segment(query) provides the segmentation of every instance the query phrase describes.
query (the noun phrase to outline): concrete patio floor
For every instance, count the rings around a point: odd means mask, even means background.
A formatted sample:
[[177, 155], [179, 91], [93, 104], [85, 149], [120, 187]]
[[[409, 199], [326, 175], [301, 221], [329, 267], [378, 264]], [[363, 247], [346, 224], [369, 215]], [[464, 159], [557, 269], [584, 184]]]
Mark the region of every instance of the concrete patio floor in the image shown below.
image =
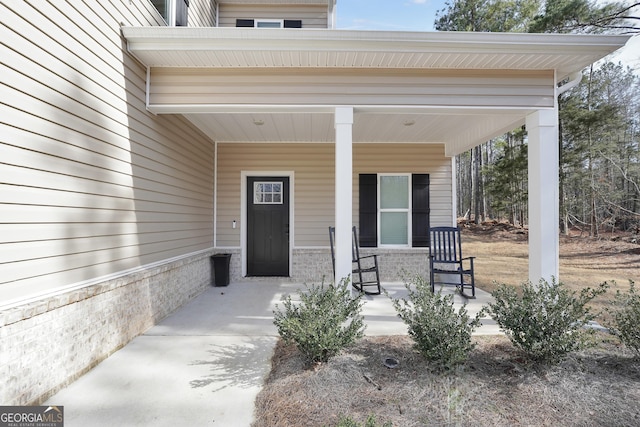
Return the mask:
[[[273, 322], [273, 311], [284, 295], [296, 293], [304, 285], [271, 279], [233, 283], [227, 287], [212, 287], [134, 340], [79, 379], [47, 400], [44, 405], [64, 405], [65, 427], [122, 426], [249, 426], [253, 419], [254, 402], [270, 369], [270, 361], [277, 338], [277, 332]], [[367, 327], [365, 334], [369, 336], [407, 334], [406, 326], [398, 317], [388, 297], [381, 296], [366, 296], [363, 313]], [[485, 292], [477, 290], [477, 299], [468, 300], [467, 310], [473, 316], [491, 297]], [[392, 298], [406, 297], [406, 289], [402, 283], [384, 283], [384, 287]], [[500, 333], [492, 319], [485, 319], [477, 334], [495, 334]], [[463, 304], [464, 298], [456, 295], [456, 304]]]

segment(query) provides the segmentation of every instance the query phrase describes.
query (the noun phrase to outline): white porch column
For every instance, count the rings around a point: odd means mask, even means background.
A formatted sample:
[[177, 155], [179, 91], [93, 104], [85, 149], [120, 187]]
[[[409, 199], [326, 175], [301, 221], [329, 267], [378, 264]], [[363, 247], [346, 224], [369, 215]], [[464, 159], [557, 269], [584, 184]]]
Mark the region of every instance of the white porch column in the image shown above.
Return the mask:
[[351, 275], [352, 269], [352, 236], [351, 232], [352, 226], [352, 143], [353, 107], [336, 107], [335, 112], [335, 129], [336, 135], [335, 146], [335, 245], [336, 257], [335, 261], [336, 283], [341, 279]]
[[529, 280], [536, 285], [542, 278], [550, 283], [552, 277], [559, 278], [559, 158], [558, 135], [558, 112], [557, 107], [552, 110], [540, 110], [527, 116], [526, 121], [526, 126], [528, 133], [528, 169], [529, 213]]

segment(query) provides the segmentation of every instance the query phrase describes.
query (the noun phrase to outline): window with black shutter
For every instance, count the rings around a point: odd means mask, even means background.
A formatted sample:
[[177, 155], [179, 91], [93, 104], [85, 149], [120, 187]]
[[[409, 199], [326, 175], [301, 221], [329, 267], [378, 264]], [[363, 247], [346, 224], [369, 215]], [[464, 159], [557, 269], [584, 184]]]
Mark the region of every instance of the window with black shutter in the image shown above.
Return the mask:
[[302, 20], [289, 20], [267, 19], [236, 19], [236, 27], [251, 28], [302, 28]]
[[[380, 240], [378, 233], [378, 222], [381, 213], [379, 208], [378, 197], [379, 174], [359, 174], [359, 216], [360, 234], [359, 238], [361, 247], [377, 247]], [[410, 247], [429, 247], [430, 206], [429, 197], [429, 174], [411, 174], [411, 192], [410, 215], [412, 234], [410, 240]], [[397, 216], [402, 219], [402, 214]]]

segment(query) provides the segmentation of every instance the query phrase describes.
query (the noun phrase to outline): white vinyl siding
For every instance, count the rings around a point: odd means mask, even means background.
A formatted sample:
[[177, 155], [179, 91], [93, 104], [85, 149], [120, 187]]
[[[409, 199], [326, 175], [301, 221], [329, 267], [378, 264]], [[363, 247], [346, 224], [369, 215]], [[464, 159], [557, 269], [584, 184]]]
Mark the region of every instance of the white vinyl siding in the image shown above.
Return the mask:
[[[241, 171], [294, 171], [296, 185], [292, 188], [294, 204], [294, 248], [307, 247], [328, 247], [328, 226], [334, 225], [335, 157], [334, 144], [299, 143], [218, 143], [217, 212], [217, 247], [240, 247], [240, 229], [244, 220], [241, 216]], [[431, 221], [433, 225], [450, 225], [452, 216], [452, 182], [451, 159], [444, 156], [444, 146], [425, 144], [364, 144], [354, 144], [353, 152], [354, 172], [352, 184], [354, 193], [353, 206], [353, 224], [358, 225], [358, 174], [363, 173], [426, 173], [430, 174]], [[235, 219], [238, 226], [234, 229], [232, 225]]]
[[[216, 26], [216, 2], [213, 0], [189, 0], [189, 5], [187, 15], [187, 26], [192, 27], [212, 27]], [[169, 17], [167, 12], [164, 8], [168, 7], [174, 9], [173, 14], [177, 13], [175, 9], [177, 3], [181, 8], [183, 0], [161, 0], [157, 1], [147, 0], [152, 4], [158, 4], [158, 6], [153, 6], [156, 10], [157, 14], [162, 16], [162, 25], [166, 25]]]
[[216, 13], [216, 2], [213, 0], [189, 0], [188, 25], [190, 27], [212, 27], [217, 26]]
[[120, 33], [120, 22], [130, 25], [159, 25], [158, 14], [150, 3], [122, 0], [105, 7], [98, 2], [13, 2], [0, 4], [0, 13], [3, 17], [0, 74], [0, 99], [3, 105], [0, 117], [0, 302], [48, 292], [78, 282], [209, 248], [213, 239], [213, 143], [185, 119], [178, 116], [153, 116], [145, 110], [145, 69], [126, 53]]
[[326, 5], [252, 5], [230, 4], [220, 4], [219, 11], [219, 27], [236, 27], [236, 19], [277, 20], [302, 20], [302, 28], [328, 28], [328, 14]]
[[[244, 218], [241, 218], [241, 171], [293, 171], [295, 178], [291, 190], [293, 195], [295, 236], [294, 247], [317, 246], [326, 246], [328, 235], [327, 229], [333, 219], [334, 203], [333, 193], [334, 171], [333, 163], [334, 155], [334, 148], [332, 144], [284, 144], [218, 143], [218, 150], [217, 209], [217, 247], [240, 247], [240, 229], [244, 224]], [[235, 219], [239, 227], [232, 229], [232, 223]]]
[[[202, 68], [180, 68], [152, 69], [150, 96], [150, 107], [181, 104], [192, 106], [216, 104], [305, 105], [363, 105], [416, 106], [517, 107], [535, 108], [554, 107], [554, 97], [553, 74], [546, 72], [510, 71], [480, 71], [476, 72], [447, 70], [407, 70], [361, 69], [357, 70], [341, 69], [244, 69]], [[232, 67], [235, 59], [232, 52], [218, 52], [217, 65]], [[263, 58], [256, 57], [255, 68], [265, 63]]]

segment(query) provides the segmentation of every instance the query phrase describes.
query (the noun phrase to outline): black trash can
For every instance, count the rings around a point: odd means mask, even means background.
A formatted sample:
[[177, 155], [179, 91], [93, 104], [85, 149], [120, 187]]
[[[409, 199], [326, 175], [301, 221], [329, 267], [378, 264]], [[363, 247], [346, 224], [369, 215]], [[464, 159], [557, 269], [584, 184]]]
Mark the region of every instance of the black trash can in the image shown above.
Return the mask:
[[231, 254], [216, 254], [211, 257], [211, 262], [213, 278], [212, 282], [214, 282], [215, 286], [225, 286], [229, 285], [230, 279], [230, 262]]

